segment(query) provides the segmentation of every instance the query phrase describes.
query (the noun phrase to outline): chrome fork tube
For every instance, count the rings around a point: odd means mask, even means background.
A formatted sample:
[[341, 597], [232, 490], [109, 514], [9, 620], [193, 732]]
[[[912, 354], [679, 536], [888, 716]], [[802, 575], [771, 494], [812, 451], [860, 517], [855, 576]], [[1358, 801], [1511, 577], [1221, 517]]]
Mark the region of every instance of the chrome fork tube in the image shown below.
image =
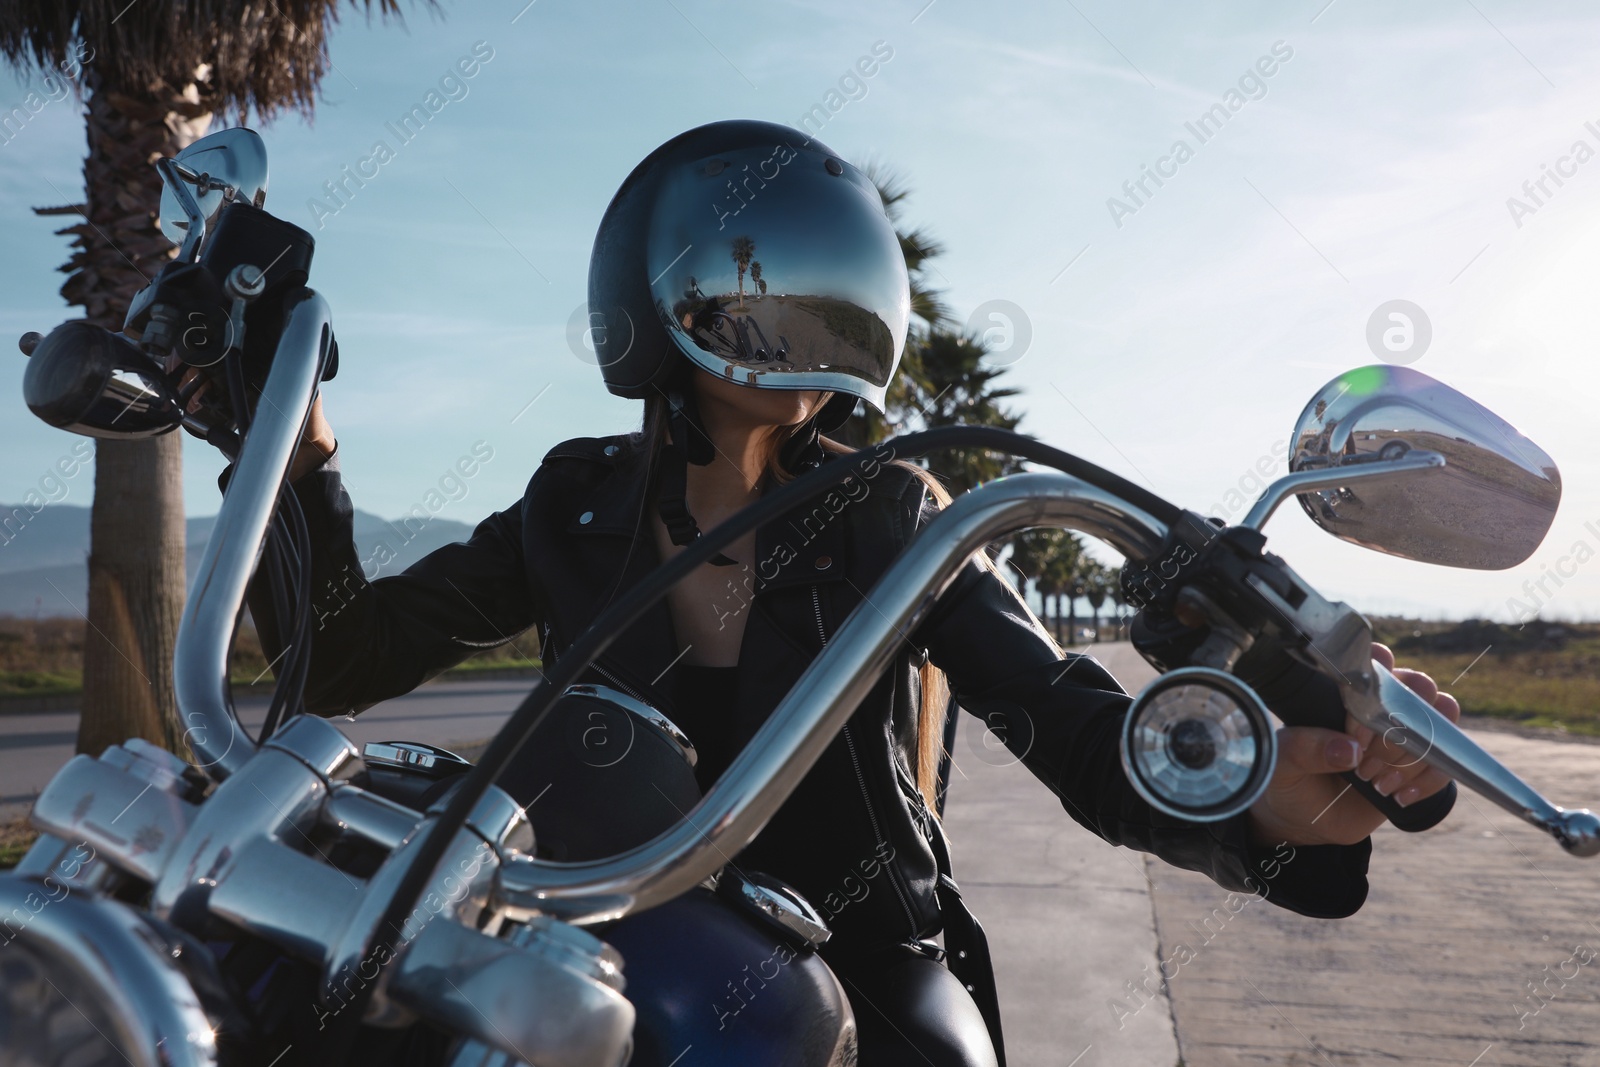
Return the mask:
[[973, 553], [998, 537], [1035, 526], [1064, 526], [1104, 539], [1132, 560], [1152, 558], [1168, 532], [1164, 524], [1109, 493], [1060, 473], [1026, 473], [996, 480], [963, 495], [935, 517], [886, 572], [715, 785], [684, 820], [651, 841], [618, 856], [584, 863], [557, 864], [518, 855], [500, 870], [500, 897], [513, 914], [543, 912], [578, 924], [603, 921], [652, 907], [683, 893], [718, 869], [753, 839], [810, 769], [916, 626]]
[[181, 619], [174, 660], [175, 697], [196, 765], [219, 781], [239, 770], [257, 748], [238, 722], [229, 690], [228, 649], [282, 484], [297, 449], [332, 333], [330, 305], [309, 289], [291, 309], [248, 434], [242, 448]]

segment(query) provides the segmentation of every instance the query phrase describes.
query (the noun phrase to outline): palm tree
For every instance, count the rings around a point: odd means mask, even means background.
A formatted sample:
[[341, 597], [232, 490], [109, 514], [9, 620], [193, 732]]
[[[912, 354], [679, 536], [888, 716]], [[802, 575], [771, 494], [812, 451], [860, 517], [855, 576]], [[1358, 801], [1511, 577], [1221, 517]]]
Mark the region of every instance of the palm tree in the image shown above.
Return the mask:
[[1054, 543], [1065, 532], [1055, 528], [1041, 527], [1024, 531], [1011, 540], [1010, 564], [1017, 575], [1017, 590], [1026, 599], [1028, 582], [1036, 580], [1054, 547]]
[[[1076, 535], [1060, 530], [1061, 535], [1054, 543], [1041, 571], [1042, 580], [1056, 602], [1054, 617], [1054, 630], [1058, 641], [1067, 644], [1073, 643], [1075, 623], [1074, 598], [1083, 558], [1083, 544]], [[1060, 602], [1064, 598], [1066, 602], [1068, 624], [1065, 637], [1062, 632]]]
[[1045, 622], [1052, 636], [1059, 642], [1061, 634], [1059, 619], [1059, 600], [1060, 586], [1058, 573], [1050, 568], [1047, 561], [1045, 566], [1038, 571], [1034, 579], [1034, 587], [1040, 601], [1040, 620]]
[[[998, 387], [993, 383], [1004, 371], [984, 364], [987, 350], [979, 339], [943, 329], [933, 329], [916, 348], [917, 358], [901, 373], [908, 386], [907, 404], [915, 406], [915, 420], [927, 428], [956, 425], [982, 425], [1014, 430], [1022, 418], [1000, 402], [1017, 394], [1015, 389]], [[955, 490], [964, 491], [1019, 468], [1015, 459], [982, 450], [953, 449], [930, 455], [928, 463]]]
[[736, 264], [738, 276], [738, 291], [740, 308], [744, 308], [744, 278], [752, 260], [754, 249], [753, 241], [747, 236], [735, 237], [732, 243], [732, 257]]
[[[125, 0], [15, 0], [0, 6], [0, 55], [23, 71], [87, 59], [82, 81], [88, 150], [84, 165], [84, 203], [41, 210], [41, 215], [80, 215], [81, 221], [58, 232], [73, 238], [62, 296], [98, 325], [118, 331], [131, 298], [174, 252], [155, 221], [162, 187], [151, 162], [174, 155], [206, 131], [214, 112], [243, 121], [253, 113], [264, 120], [288, 108], [309, 116], [328, 65], [325, 44], [339, 0], [305, 0], [285, 5], [216, 0], [130, 4]], [[88, 633], [78, 751], [93, 752], [138, 735], [177, 752], [184, 749], [169, 672], [184, 595], [185, 577], [180, 434], [172, 433], [143, 441], [97, 441], [89, 566]], [[397, 0], [365, 0], [357, 6], [397, 14]]]
[[752, 286], [758, 294], [765, 295], [767, 288], [766, 284], [762, 278], [762, 268], [760, 262], [751, 260], [749, 270]]
[[938, 291], [932, 287], [926, 275], [927, 262], [945, 253], [945, 247], [923, 228], [907, 230], [898, 225], [911, 189], [901, 177], [881, 167], [868, 166], [867, 173], [876, 186], [889, 216], [896, 224], [896, 232], [910, 279], [911, 310], [914, 317], [921, 320], [929, 330], [951, 325], [954, 317]]
[[923, 229], [905, 229], [899, 221], [910, 189], [897, 177], [878, 168], [868, 167], [867, 172], [874, 182], [888, 214], [895, 223], [896, 232], [909, 277], [910, 302], [913, 319], [902, 354], [900, 371], [890, 383], [885, 403], [888, 415], [881, 415], [865, 405], [833, 436], [855, 447], [862, 447], [880, 441], [898, 431], [918, 409], [913, 381], [918, 375], [921, 339], [934, 330], [948, 327], [954, 322], [950, 311], [929, 279], [930, 261], [944, 252], [944, 247]]
[[1093, 614], [1094, 640], [1097, 644], [1100, 640], [1100, 610], [1110, 594], [1110, 575], [1107, 568], [1095, 561], [1086, 559], [1084, 582], [1084, 596], [1088, 600]]
[[1114, 606], [1113, 613], [1117, 623], [1116, 628], [1117, 640], [1125, 639], [1124, 626], [1124, 610], [1127, 605], [1126, 594], [1122, 586], [1123, 564], [1107, 570], [1108, 595]]
[[[1014, 430], [1021, 418], [999, 403], [1017, 392], [993, 384], [1002, 372], [983, 364], [987, 349], [981, 338], [969, 336], [955, 328], [950, 310], [930, 280], [931, 260], [943, 253], [944, 247], [923, 229], [906, 229], [898, 222], [910, 190], [901, 179], [880, 169], [868, 168], [895, 228], [908, 273], [913, 317], [898, 373], [889, 386], [883, 417], [864, 406], [835, 436], [859, 448], [901, 431], [951, 425], [988, 425]], [[975, 450], [953, 450], [928, 457], [928, 466], [958, 492], [1021, 467], [1015, 460]]]
[[1078, 599], [1086, 595], [1089, 569], [1094, 563], [1083, 551], [1082, 542], [1074, 536], [1070, 550], [1064, 549], [1053, 562], [1061, 592], [1066, 601], [1067, 611], [1067, 635], [1064, 643], [1071, 645], [1078, 642], [1076, 615]]

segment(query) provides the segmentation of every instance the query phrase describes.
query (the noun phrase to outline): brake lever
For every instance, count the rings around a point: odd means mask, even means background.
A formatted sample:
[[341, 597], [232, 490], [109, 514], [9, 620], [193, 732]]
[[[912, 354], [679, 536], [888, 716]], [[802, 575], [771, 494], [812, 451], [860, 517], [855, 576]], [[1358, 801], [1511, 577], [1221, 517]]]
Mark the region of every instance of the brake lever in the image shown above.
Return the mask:
[[[1252, 687], [1267, 705], [1288, 724], [1313, 726], [1342, 731], [1346, 731], [1348, 714], [1342, 689], [1338, 681], [1280, 650], [1277, 660], [1281, 666], [1276, 675], [1265, 675], [1265, 656], [1247, 657], [1239, 664], [1238, 676]], [[1372, 781], [1362, 779], [1352, 770], [1340, 774], [1356, 793], [1375, 807], [1396, 827], [1407, 832], [1420, 832], [1438, 825], [1452, 810], [1458, 795], [1456, 784], [1453, 780], [1440, 791], [1406, 806], [1399, 805], [1392, 795], [1379, 794]], [[1388, 725], [1373, 732], [1389, 740], [1399, 727]]]
[[1346, 604], [1327, 601], [1280, 560], [1275, 560], [1280, 573], [1294, 584], [1295, 606], [1257, 573], [1247, 574], [1246, 584], [1288, 622], [1290, 628], [1305, 641], [1305, 654], [1316, 671], [1338, 684], [1344, 708], [1358, 722], [1387, 736], [1399, 731], [1398, 746], [1530, 824], [1548, 832], [1572, 855], [1588, 857], [1600, 854], [1600, 818], [1587, 809], [1565, 809], [1551, 803], [1371, 657], [1372, 632], [1367, 621]]
[[[1254, 637], [1231, 623], [1223, 609], [1191, 586], [1180, 591], [1175, 601], [1191, 616], [1204, 616], [1201, 626], [1186, 625], [1175, 618], [1166, 628], [1154, 623], [1143, 613], [1136, 617], [1133, 640], [1142, 655], [1164, 670], [1191, 665], [1204, 665], [1231, 672], [1252, 689], [1284, 724], [1346, 731], [1348, 716], [1340, 684], [1297, 656], [1272, 636]], [[1371, 781], [1362, 779], [1352, 770], [1341, 775], [1356, 793], [1370, 803], [1390, 822], [1407, 833], [1428, 830], [1443, 820], [1453, 808], [1458, 793], [1453, 781], [1438, 793], [1403, 807], [1392, 796], [1379, 793]]]

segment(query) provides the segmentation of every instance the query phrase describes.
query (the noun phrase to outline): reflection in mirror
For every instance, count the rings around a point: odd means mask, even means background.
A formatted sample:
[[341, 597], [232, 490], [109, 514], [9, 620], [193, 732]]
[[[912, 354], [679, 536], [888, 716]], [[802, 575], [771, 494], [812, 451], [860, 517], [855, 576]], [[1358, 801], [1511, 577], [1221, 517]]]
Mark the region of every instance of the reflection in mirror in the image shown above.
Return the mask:
[[1294, 431], [1290, 470], [1295, 472], [1380, 463], [1419, 449], [1437, 453], [1447, 460], [1444, 469], [1300, 494], [1300, 502], [1315, 523], [1342, 540], [1405, 558], [1462, 568], [1496, 570], [1512, 567], [1528, 558], [1547, 534], [1561, 497], [1560, 473], [1549, 455], [1499, 417], [1458, 391], [1408, 367], [1376, 364], [1346, 372], [1320, 390], [1302, 413]]
[[[218, 131], [193, 142], [176, 156], [176, 161], [189, 175], [209, 177], [209, 181], [198, 188], [191, 180], [187, 188], [198, 203], [201, 215], [209, 228], [224, 205], [232, 199], [239, 199], [258, 207], [264, 203], [268, 178], [267, 156], [263, 140], [255, 131], [241, 126]], [[163, 189], [159, 218], [163, 234], [176, 244], [182, 244], [190, 231], [188, 215], [174, 190], [169, 186]]]

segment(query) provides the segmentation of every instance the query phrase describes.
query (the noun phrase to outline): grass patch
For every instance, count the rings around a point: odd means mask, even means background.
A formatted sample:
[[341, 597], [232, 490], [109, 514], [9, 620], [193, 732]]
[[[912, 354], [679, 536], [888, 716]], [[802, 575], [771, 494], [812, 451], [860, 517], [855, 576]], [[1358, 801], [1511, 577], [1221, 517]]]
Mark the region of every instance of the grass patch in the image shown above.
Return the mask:
[[513, 669], [542, 669], [542, 661], [538, 659], [518, 658], [494, 659], [474, 658], [444, 672], [445, 677], [467, 675], [482, 671]]
[[[85, 625], [82, 619], [49, 618], [37, 619], [0, 615], [0, 697], [66, 696], [82, 693], [82, 663]], [[274, 679], [253, 627], [243, 626], [236, 635], [230, 655], [230, 680], [235, 687], [254, 686], [257, 692], [271, 687]], [[540, 668], [541, 660], [528, 654], [538, 652], [536, 638], [520, 639], [480, 653], [445, 673], [445, 677], [470, 678], [476, 673], [489, 670]]]
[[50, 671], [44, 670], [0, 670], [0, 696], [22, 696], [49, 695], [79, 692], [82, 688], [81, 671], [75, 670]]
[[7, 870], [15, 867], [35, 841], [38, 835], [23, 815], [17, 817], [0, 821], [0, 870]]
[[1427, 672], [1459, 701], [1465, 713], [1506, 719], [1530, 726], [1551, 728], [1600, 737], [1600, 624], [1533, 622], [1519, 628], [1475, 620], [1459, 623], [1419, 623], [1387, 619], [1373, 621], [1378, 638], [1394, 647], [1399, 665]]

